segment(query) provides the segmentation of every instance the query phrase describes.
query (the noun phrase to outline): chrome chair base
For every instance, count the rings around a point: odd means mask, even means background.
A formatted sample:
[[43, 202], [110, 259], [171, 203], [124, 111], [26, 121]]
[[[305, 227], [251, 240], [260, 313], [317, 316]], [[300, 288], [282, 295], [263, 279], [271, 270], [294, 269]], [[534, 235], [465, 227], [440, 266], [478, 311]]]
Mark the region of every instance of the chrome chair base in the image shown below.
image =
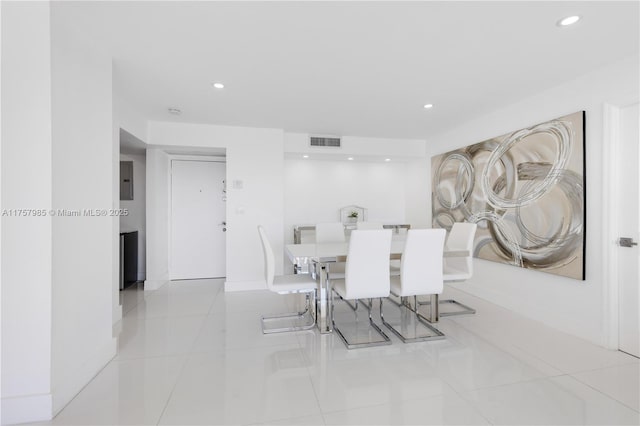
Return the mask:
[[388, 328], [404, 343], [409, 343], [423, 341], [428, 341], [445, 339], [446, 336], [439, 330], [430, 324], [425, 317], [418, 313], [418, 306], [417, 297], [414, 295], [414, 305], [416, 306], [415, 310], [411, 308], [411, 306], [405, 303], [397, 303], [392, 299], [388, 299], [398, 306], [401, 311], [404, 308], [415, 314], [415, 318], [417, 322], [422, 325], [431, 332], [431, 334], [423, 335], [419, 335], [416, 329], [413, 336], [408, 336], [404, 334], [393, 325], [387, 322], [384, 317], [381, 300], [381, 318], [384, 325]]
[[446, 304], [453, 304], [458, 306], [462, 308], [462, 310], [451, 312], [440, 312], [440, 316], [451, 316], [456, 315], [475, 314], [476, 310], [470, 307], [455, 300], [451, 299], [447, 299], [445, 300], [440, 300], [439, 302], [441, 305]]
[[[440, 311], [439, 316], [442, 317], [449, 316], [462, 315], [475, 314], [476, 310], [470, 307], [455, 300], [451, 299], [447, 299], [443, 300], [439, 300], [439, 305], [454, 305], [458, 306], [463, 309], [460, 310], [444, 312]], [[424, 301], [418, 302], [420, 306], [421, 305], [429, 305], [432, 303], [429, 301]]]
[[[316, 315], [312, 310], [316, 305], [316, 291], [305, 293], [305, 310], [301, 312], [279, 314], [270, 316], [262, 316], [261, 319], [262, 330], [263, 334], [270, 334], [286, 332], [291, 332], [308, 330], [314, 328], [316, 324]], [[266, 323], [272, 321], [291, 319], [301, 319], [306, 316], [310, 317], [311, 322], [310, 323], [298, 326], [279, 327], [269, 328]]]
[[[354, 311], [356, 311], [358, 307], [359, 303], [359, 299], [355, 299], [355, 303], [352, 304], [349, 300], [344, 299], [343, 297], [338, 294], [338, 297], [345, 303]], [[373, 302], [371, 298], [369, 298], [369, 302], [368, 304], [362, 303], [365, 309], [371, 311], [373, 304]]]
[[[334, 298], [331, 296], [331, 302], [332, 306], [331, 313], [332, 313], [331, 318], [333, 329], [338, 335], [348, 349], [353, 349], [386, 345], [390, 345], [392, 343], [390, 339], [378, 325], [373, 320], [371, 314], [372, 308], [368, 309], [368, 318], [370, 327], [378, 333], [382, 338], [382, 340], [372, 340], [364, 342], [350, 342], [339, 328], [336, 326], [334, 312], [335, 312], [334, 305]], [[355, 302], [355, 306], [353, 306], [345, 300], [353, 310], [356, 316], [356, 323], [357, 321], [357, 309], [359, 305], [365, 305], [367, 304]], [[382, 307], [382, 299], [379, 300]], [[341, 296], [337, 295], [343, 300]]]

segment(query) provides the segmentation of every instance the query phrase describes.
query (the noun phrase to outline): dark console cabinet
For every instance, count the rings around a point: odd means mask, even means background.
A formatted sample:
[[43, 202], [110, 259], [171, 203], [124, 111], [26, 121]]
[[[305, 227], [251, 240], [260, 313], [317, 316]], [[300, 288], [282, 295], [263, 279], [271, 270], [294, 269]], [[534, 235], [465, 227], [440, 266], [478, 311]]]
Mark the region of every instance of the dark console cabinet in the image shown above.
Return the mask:
[[133, 231], [131, 232], [124, 232], [120, 233], [120, 288], [121, 290], [134, 283], [137, 281], [138, 257], [138, 231]]

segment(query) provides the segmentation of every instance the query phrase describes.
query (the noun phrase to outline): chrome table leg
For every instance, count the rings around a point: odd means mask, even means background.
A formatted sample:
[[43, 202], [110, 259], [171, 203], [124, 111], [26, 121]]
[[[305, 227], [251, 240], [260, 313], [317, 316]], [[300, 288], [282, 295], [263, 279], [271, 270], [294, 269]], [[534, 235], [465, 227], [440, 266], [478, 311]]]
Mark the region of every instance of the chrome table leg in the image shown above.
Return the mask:
[[319, 291], [317, 317], [317, 325], [321, 333], [332, 333], [331, 312], [331, 294], [330, 281], [328, 280], [326, 264], [322, 263], [318, 263], [316, 266], [316, 275], [319, 282]]

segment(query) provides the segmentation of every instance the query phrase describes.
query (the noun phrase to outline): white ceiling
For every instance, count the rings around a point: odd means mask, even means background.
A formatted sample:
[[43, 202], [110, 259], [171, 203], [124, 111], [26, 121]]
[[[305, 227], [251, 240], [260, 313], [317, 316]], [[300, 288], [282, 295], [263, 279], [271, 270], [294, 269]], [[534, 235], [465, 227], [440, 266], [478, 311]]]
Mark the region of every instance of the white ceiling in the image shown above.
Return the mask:
[[[79, 34], [109, 47], [114, 57], [114, 74], [125, 98], [136, 104], [149, 119], [279, 128], [294, 131], [322, 134], [420, 138], [443, 131], [463, 121], [531, 95], [639, 51], [639, 2], [482, 2], [393, 2], [109, 2], [55, 3], [55, 18]], [[563, 29], [555, 25], [559, 19], [574, 13], [583, 16], [578, 24]], [[222, 81], [227, 87], [218, 91], [209, 86], [212, 81]], [[179, 107], [183, 114], [175, 117], [166, 112], [169, 107]], [[429, 111], [421, 108], [426, 102], [436, 105]]]

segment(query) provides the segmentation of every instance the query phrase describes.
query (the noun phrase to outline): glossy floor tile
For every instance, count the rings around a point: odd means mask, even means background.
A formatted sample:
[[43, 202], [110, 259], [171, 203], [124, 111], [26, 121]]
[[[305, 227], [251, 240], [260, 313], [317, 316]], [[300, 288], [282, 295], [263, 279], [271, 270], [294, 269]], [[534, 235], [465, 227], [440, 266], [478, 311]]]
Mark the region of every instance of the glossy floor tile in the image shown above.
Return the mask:
[[159, 424], [245, 424], [321, 414], [307, 371], [305, 360], [297, 344], [247, 350], [228, 351], [222, 354], [205, 353], [193, 355], [188, 361]]
[[118, 352], [117, 359], [138, 358], [186, 354], [190, 352], [205, 321], [206, 316], [184, 316], [152, 318], [148, 319], [131, 316], [125, 316], [122, 321], [122, 330], [118, 339]]
[[183, 316], [206, 315], [209, 313], [216, 295], [213, 293], [205, 293], [205, 294], [186, 292], [163, 292], [146, 298], [139, 302], [137, 306], [127, 313], [128, 317], [149, 318], [154, 318], [172, 316]]
[[441, 376], [447, 380], [454, 388], [460, 391], [472, 390], [552, 376], [561, 375], [560, 371], [547, 364], [516, 349], [507, 349], [496, 345], [480, 336], [469, 331], [450, 321], [445, 320], [439, 325], [440, 330], [444, 332], [447, 337], [447, 344], [427, 348], [428, 357]]
[[325, 423], [329, 425], [361, 424], [368, 425], [488, 425], [488, 421], [474, 409], [472, 405], [454, 392], [448, 391], [442, 395], [421, 399], [397, 400], [390, 403], [369, 407], [329, 413], [324, 415]]
[[617, 366], [574, 374], [571, 376], [591, 387], [612, 397], [636, 411], [640, 410], [640, 364], [627, 364], [625, 365]]
[[640, 414], [615, 400], [569, 376], [560, 376], [552, 378], [519, 383], [481, 390], [463, 394], [492, 424], [504, 425], [638, 425], [640, 421]]
[[107, 425], [126, 424], [157, 424], [180, 374], [186, 357], [158, 357], [145, 359], [125, 360], [108, 364], [59, 415], [54, 418], [53, 425], [78, 425], [101, 424]]
[[[299, 425], [438, 424], [455, 425], [498, 424], [638, 424], [638, 379], [640, 364], [636, 358], [616, 351], [610, 351], [557, 331], [455, 289], [447, 289], [448, 294], [478, 309], [477, 315], [445, 317], [435, 326], [448, 336], [443, 340], [405, 344], [383, 326], [393, 344], [349, 351], [336, 334], [324, 335], [315, 330], [271, 335], [262, 335], [260, 315], [295, 311], [304, 300], [263, 291], [224, 293], [222, 280], [174, 281], [153, 292], [143, 292], [139, 286], [121, 292], [124, 318], [113, 328], [118, 340], [118, 354], [52, 421], [43, 424], [72, 425], [117, 424], [208, 425]], [[353, 312], [343, 304], [338, 306], [336, 318], [345, 329], [352, 327]], [[385, 317], [396, 322], [402, 313], [391, 304], [385, 304]], [[365, 328], [369, 320], [365, 311], [359, 315]], [[379, 313], [374, 309], [373, 320], [380, 323]]]
[[455, 289], [448, 288], [444, 291], [454, 295], [464, 303], [478, 308], [478, 314], [465, 316], [455, 316], [447, 318], [501, 348], [515, 347], [543, 361], [550, 366], [566, 374], [632, 363], [640, 363], [639, 359], [630, 356], [622, 352], [609, 350], [568, 334], [555, 330], [540, 323], [512, 313], [505, 309], [483, 300]]

